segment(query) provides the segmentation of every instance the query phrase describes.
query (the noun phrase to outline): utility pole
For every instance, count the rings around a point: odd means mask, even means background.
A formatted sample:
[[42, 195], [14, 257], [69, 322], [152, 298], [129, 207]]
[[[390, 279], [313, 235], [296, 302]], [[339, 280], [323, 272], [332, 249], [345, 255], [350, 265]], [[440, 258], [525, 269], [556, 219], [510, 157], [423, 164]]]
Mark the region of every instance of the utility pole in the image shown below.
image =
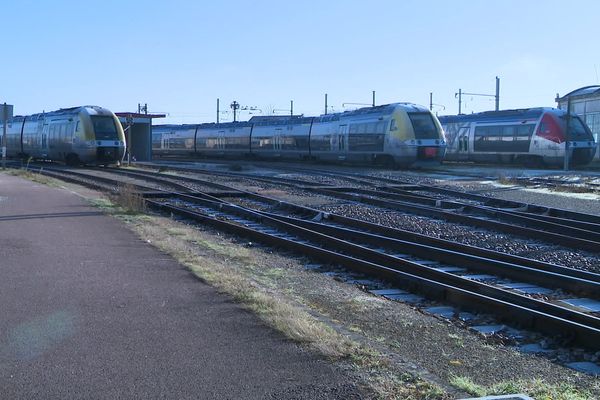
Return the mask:
[[230, 108], [232, 108], [233, 112], [233, 122], [237, 122], [237, 110], [239, 110], [240, 106], [240, 104], [236, 101], [235, 100], [230, 104]]
[[290, 116], [293, 117], [293, 100], [291, 100], [290, 103]]
[[499, 111], [499, 102], [500, 84], [500, 80], [496, 75], [496, 85], [495, 104], [495, 111]]
[[462, 88], [461, 90], [460, 88], [458, 93], [455, 93], [455, 99], [458, 95], [459, 108], [458, 106], [458, 113], [459, 115], [462, 114]]
[[480, 96], [489, 97], [494, 97], [495, 101], [495, 111], [499, 111], [499, 97], [500, 85], [500, 81], [498, 77], [496, 77], [496, 90], [495, 95], [488, 94], [472, 93], [463, 92], [460, 88], [458, 92], [459, 93], [455, 93], [455, 98], [458, 97], [459, 105], [459, 112], [457, 113], [461, 114], [462, 112], [462, 95]]
[[217, 109], [216, 122], [218, 125], [219, 121], [219, 117], [220, 109], [219, 111], [220, 104], [220, 100], [221, 99], [217, 98]]
[[564, 167], [563, 166], [564, 171], [568, 171], [569, 169], [569, 159], [570, 157], [569, 150], [570, 152], [569, 139], [570, 122], [571, 116], [570, 117], [571, 111], [571, 99], [570, 95], [567, 99], [567, 108], [566, 123], [565, 144]]
[[327, 102], [328, 98], [327, 92], [325, 95], [325, 115], [327, 115], [328, 106]]
[[432, 97], [433, 93], [431, 91], [430, 94], [430, 103], [429, 108], [431, 112], [433, 107]]
[[372, 105], [374, 108], [376, 103], [375, 98], [375, 92], [373, 89], [372, 94]]

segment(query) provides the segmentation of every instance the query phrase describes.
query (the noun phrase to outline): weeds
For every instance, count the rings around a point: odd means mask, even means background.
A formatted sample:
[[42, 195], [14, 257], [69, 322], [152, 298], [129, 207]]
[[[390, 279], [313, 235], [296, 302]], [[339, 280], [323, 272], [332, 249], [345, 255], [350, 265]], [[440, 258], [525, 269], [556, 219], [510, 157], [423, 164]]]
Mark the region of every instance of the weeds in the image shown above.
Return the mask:
[[536, 399], [551, 400], [592, 400], [591, 394], [580, 390], [569, 384], [550, 385], [539, 379], [528, 380], [508, 381], [501, 382], [490, 386], [485, 386], [476, 384], [468, 377], [453, 376], [449, 381], [452, 385], [468, 393], [479, 397], [495, 395], [503, 395], [519, 393], [524, 393]]
[[146, 209], [146, 204], [144, 199], [142, 195], [138, 192], [135, 189], [132, 185], [128, 184], [123, 185], [118, 187], [117, 192], [110, 196], [112, 201], [122, 207], [126, 212], [130, 214], [136, 214], [145, 213]]
[[52, 178], [45, 176], [40, 173], [36, 173], [28, 170], [28, 169], [23, 168], [21, 169], [12, 169], [5, 171], [5, 173], [27, 179], [32, 181], [38, 183], [51, 186], [59, 186], [58, 182]]

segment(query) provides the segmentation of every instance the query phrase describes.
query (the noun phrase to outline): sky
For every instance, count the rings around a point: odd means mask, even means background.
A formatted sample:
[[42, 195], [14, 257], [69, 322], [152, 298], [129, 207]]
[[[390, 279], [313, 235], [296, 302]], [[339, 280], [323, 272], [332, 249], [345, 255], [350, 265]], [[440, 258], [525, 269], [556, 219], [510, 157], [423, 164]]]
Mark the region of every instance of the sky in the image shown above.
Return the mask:
[[[138, 103], [148, 104], [148, 112], [168, 114], [160, 123], [215, 122], [217, 97], [221, 103], [220, 121], [232, 121], [229, 105], [233, 100], [256, 111], [243, 111], [238, 118], [244, 120], [256, 114], [286, 114], [293, 99], [295, 114], [316, 115], [324, 113], [324, 94], [328, 93], [329, 112], [347, 110], [372, 101], [372, 91], [376, 91], [376, 103], [411, 102], [428, 106], [433, 92], [434, 111], [442, 115], [458, 113], [457, 91], [494, 95], [496, 75], [500, 78], [500, 109], [555, 106], [555, 97], [583, 86], [600, 84], [600, 23], [600, 4], [597, 0], [547, 1], [480, 0], [306, 1], [141, 1], [0, 0], [3, 60], [0, 64], [0, 101], [15, 105], [15, 114], [22, 115], [80, 105], [100, 105], [116, 112], [137, 110]], [[462, 112], [469, 113], [494, 109], [494, 97], [464, 95]]]

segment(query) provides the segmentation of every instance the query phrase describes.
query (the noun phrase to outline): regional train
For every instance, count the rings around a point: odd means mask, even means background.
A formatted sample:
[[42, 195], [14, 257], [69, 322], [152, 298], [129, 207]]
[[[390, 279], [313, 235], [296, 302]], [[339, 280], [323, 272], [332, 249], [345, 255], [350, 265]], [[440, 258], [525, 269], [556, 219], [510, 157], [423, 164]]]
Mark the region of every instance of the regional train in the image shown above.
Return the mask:
[[570, 166], [584, 165], [592, 162], [596, 149], [596, 144], [589, 128], [578, 116], [571, 114], [568, 123], [569, 131], [567, 136], [567, 111], [551, 108], [530, 108], [522, 109], [483, 112], [474, 114], [438, 117], [444, 129], [447, 146], [445, 160], [454, 161], [469, 161], [491, 163], [522, 163], [533, 166], [563, 166], [566, 144], [568, 139], [569, 147]]
[[441, 126], [436, 117], [426, 108], [411, 103], [396, 103], [313, 117], [295, 116], [255, 116], [246, 122], [193, 124], [189, 125], [156, 125], [152, 127], [152, 138], [153, 156], [178, 156], [183, 157], [210, 156], [240, 158], [252, 156], [268, 159], [283, 159], [337, 161], [356, 163], [377, 163], [389, 165], [406, 166], [421, 162], [439, 163], [444, 155], [445, 143]]
[[[70, 165], [85, 164], [105, 165], [119, 162], [123, 158], [126, 146], [123, 129], [115, 114], [104, 108], [93, 106], [80, 106], [82, 107], [67, 108], [56, 111], [25, 116], [15, 116], [7, 121], [7, 157], [21, 157], [65, 162]], [[0, 133], [2, 130], [2, 121], [0, 121]]]

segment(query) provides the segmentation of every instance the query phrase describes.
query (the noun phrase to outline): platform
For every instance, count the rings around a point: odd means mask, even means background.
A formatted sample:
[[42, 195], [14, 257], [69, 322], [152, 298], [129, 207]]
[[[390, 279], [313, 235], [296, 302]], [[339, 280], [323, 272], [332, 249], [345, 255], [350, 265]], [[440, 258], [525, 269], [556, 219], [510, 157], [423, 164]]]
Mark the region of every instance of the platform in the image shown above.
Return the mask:
[[256, 317], [200, 281], [174, 260], [138, 238], [117, 219], [104, 215], [73, 193], [0, 173], [0, 303], [3, 309], [0, 324], [0, 397], [8, 399], [163, 398], [183, 399], [282, 398], [306, 399], [323, 398], [359, 398], [360, 394], [344, 375], [318, 356], [291, 342], [267, 327]]

